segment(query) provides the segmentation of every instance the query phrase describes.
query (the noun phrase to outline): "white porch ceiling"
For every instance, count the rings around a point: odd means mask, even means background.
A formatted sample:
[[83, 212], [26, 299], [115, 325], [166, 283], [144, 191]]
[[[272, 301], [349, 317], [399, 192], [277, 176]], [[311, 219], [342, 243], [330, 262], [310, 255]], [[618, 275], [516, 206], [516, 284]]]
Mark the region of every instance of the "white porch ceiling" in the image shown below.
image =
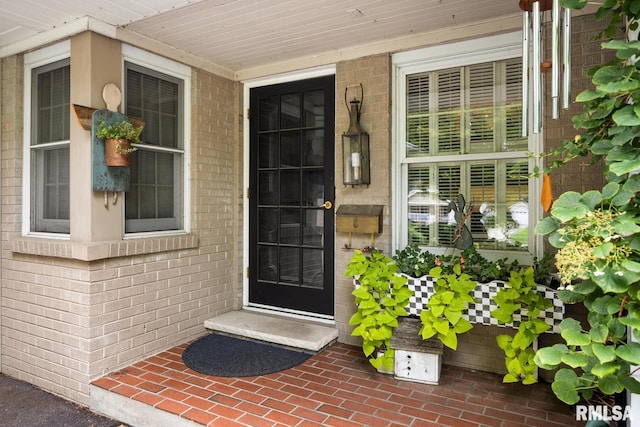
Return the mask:
[[505, 20], [518, 24], [520, 13], [516, 0], [236, 0], [0, 0], [0, 57], [30, 49], [42, 44], [89, 28], [143, 47], [152, 45], [166, 49], [178, 57], [182, 56], [228, 75], [237, 77], [257, 69], [285, 63], [291, 69], [296, 62], [317, 58], [316, 63], [347, 56], [352, 52], [370, 54], [424, 43], [431, 36], [477, 25], [496, 32], [503, 30]]

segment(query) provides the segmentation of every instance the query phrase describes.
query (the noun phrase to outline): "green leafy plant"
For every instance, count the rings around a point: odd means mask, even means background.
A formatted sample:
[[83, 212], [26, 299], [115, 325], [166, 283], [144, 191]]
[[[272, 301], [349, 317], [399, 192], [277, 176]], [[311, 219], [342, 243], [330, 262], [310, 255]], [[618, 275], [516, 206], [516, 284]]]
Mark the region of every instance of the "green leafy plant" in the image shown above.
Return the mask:
[[[136, 127], [128, 120], [123, 120], [113, 124], [108, 124], [103, 120], [99, 120], [96, 132], [96, 136], [101, 139], [124, 139], [128, 140], [132, 143], [141, 143], [140, 136], [144, 126]], [[117, 144], [116, 149], [122, 154], [127, 154], [135, 151], [138, 149], [134, 147], [128, 149], [124, 149]]]
[[377, 369], [384, 367], [387, 371], [392, 371], [394, 363], [394, 352], [390, 345], [393, 329], [398, 326], [398, 317], [407, 315], [406, 307], [412, 294], [406, 285], [408, 279], [397, 274], [397, 267], [394, 261], [377, 250], [372, 251], [370, 255], [364, 255], [361, 251], [356, 250], [345, 271], [345, 276], [353, 276], [357, 281], [358, 285], [353, 292], [358, 311], [348, 320], [350, 325], [355, 326], [351, 336], [361, 336], [363, 351], [372, 365]]
[[423, 339], [428, 339], [435, 336], [445, 345], [453, 350], [457, 349], [458, 335], [467, 332], [472, 329], [471, 323], [463, 317], [463, 311], [467, 309], [470, 302], [475, 302], [471, 295], [477, 284], [469, 275], [463, 272], [460, 263], [452, 266], [452, 273], [444, 274], [439, 266], [430, 270], [429, 275], [435, 279], [434, 292], [430, 297], [426, 309], [421, 310], [420, 317], [422, 326], [419, 332]]
[[561, 324], [561, 334], [566, 343], [539, 350], [534, 361], [542, 368], [551, 369], [561, 368], [556, 373], [552, 387], [558, 398], [567, 403], [574, 404], [582, 397], [587, 399], [591, 398], [596, 388], [605, 394], [619, 393], [626, 389], [640, 394], [640, 383], [631, 377], [631, 365], [640, 365], [640, 344], [628, 341], [627, 326], [636, 338], [640, 338], [640, 260], [637, 244], [640, 232], [637, 215], [630, 212], [619, 212], [610, 199], [603, 198], [618, 184], [608, 184], [602, 192], [591, 191], [582, 195], [572, 192], [564, 193], [554, 204], [552, 216], [538, 224], [538, 232], [550, 234], [549, 241], [559, 249], [556, 258], [561, 280], [565, 286], [559, 290], [559, 296], [563, 301], [571, 303], [582, 302], [588, 311], [586, 328], [574, 319], [565, 319]]
[[534, 360], [535, 352], [533, 345], [539, 336], [550, 328], [541, 316], [542, 312], [552, 306], [552, 302], [537, 290], [537, 284], [534, 277], [534, 269], [530, 267], [526, 270], [512, 271], [506, 287], [499, 290], [494, 299], [498, 307], [490, 313], [500, 324], [513, 323], [513, 315], [519, 311], [521, 315], [521, 320], [517, 331], [514, 335], [502, 334], [496, 337], [498, 345], [505, 353], [505, 365], [507, 372], [502, 381], [508, 383], [519, 382], [526, 384], [532, 384], [537, 382], [536, 373], [538, 367]]
[[[486, 283], [493, 280], [507, 280], [511, 271], [517, 270], [521, 267], [516, 261], [510, 262], [505, 258], [494, 261], [489, 261], [473, 246], [463, 251], [445, 255], [436, 255], [428, 251], [420, 249], [417, 245], [410, 245], [401, 250], [397, 250], [393, 257], [397, 264], [400, 272], [411, 277], [419, 277], [429, 275], [430, 270], [436, 267], [440, 267], [443, 274], [451, 274], [455, 265], [459, 264], [462, 271], [469, 275], [472, 280], [481, 283]], [[548, 274], [549, 270], [547, 266], [543, 273]], [[545, 257], [544, 262], [549, 261]]]
[[[600, 191], [593, 190], [582, 194], [571, 192], [562, 194], [552, 206], [551, 215], [538, 223], [535, 231], [549, 236], [549, 242], [558, 249], [556, 263], [564, 288], [558, 294], [566, 303], [583, 303], [588, 311], [586, 326], [573, 319], [565, 319], [560, 326], [563, 343], [539, 350], [534, 360], [541, 368], [558, 369], [551, 387], [559, 399], [569, 404], [575, 404], [581, 397], [589, 399], [596, 389], [606, 395], [625, 391], [640, 393], [640, 383], [632, 377], [632, 365], [640, 365], [640, 344], [630, 341], [630, 335], [640, 340], [640, 173], [640, 61], [640, 42], [627, 40], [627, 29], [637, 29], [640, 10], [637, 0], [608, 0], [602, 3], [596, 14], [597, 18], [610, 18], [610, 24], [602, 36], [615, 39], [602, 43], [602, 48], [616, 54], [614, 59], [589, 71], [594, 88], [580, 93], [575, 100], [583, 103], [583, 112], [572, 119], [580, 133], [552, 153], [556, 157], [546, 170], [562, 166], [575, 157], [590, 156], [594, 161], [603, 160], [607, 183]], [[576, 9], [585, 7], [588, 0], [561, 0], [563, 6]]]

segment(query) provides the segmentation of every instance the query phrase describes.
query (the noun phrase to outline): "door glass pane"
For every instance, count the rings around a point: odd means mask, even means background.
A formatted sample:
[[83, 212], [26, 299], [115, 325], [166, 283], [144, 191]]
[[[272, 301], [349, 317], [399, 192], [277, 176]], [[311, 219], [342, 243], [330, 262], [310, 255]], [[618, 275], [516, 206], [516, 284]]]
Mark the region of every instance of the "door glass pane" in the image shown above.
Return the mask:
[[300, 167], [300, 135], [299, 131], [295, 131], [291, 132], [281, 132], [281, 167]]
[[305, 221], [303, 229], [303, 245], [307, 246], [322, 247], [323, 243], [324, 223], [324, 208], [320, 208], [318, 209], [309, 209], [305, 210]]
[[259, 101], [259, 131], [267, 131], [274, 130], [278, 129], [278, 110], [278, 97], [275, 96], [273, 97], [264, 98]]
[[304, 127], [323, 127], [325, 119], [324, 114], [324, 91], [318, 90], [320, 91], [312, 91], [304, 94], [304, 103], [303, 107], [304, 111]]
[[280, 243], [285, 244], [300, 245], [300, 209], [281, 209]]
[[320, 166], [324, 165], [324, 134], [323, 130], [312, 130], [305, 132], [303, 153], [304, 151], [303, 162], [303, 166]]
[[293, 284], [299, 284], [300, 280], [300, 248], [280, 247], [280, 281]]
[[277, 243], [278, 235], [278, 210], [273, 208], [259, 208], [258, 213], [258, 241], [262, 243], [266, 242], [269, 243]]
[[307, 171], [306, 169], [303, 173], [303, 197], [305, 206], [312, 206], [316, 207], [321, 206], [324, 202], [324, 174], [323, 170], [313, 170]]
[[276, 205], [278, 201], [277, 184], [277, 171], [265, 171], [259, 172], [258, 179], [258, 205]]
[[296, 128], [300, 127], [300, 98], [299, 94], [286, 94], [281, 97], [281, 120], [280, 129], [287, 129]]
[[281, 171], [280, 201], [280, 205], [295, 206], [300, 206], [301, 195], [300, 188], [300, 173], [298, 169], [294, 171]]
[[322, 288], [324, 280], [323, 267], [324, 255], [322, 249], [304, 249], [303, 254], [303, 286], [318, 288]]
[[258, 246], [258, 276], [259, 280], [264, 281], [276, 282], [278, 279], [278, 248], [275, 246]]
[[279, 155], [277, 134], [273, 133], [261, 134], [259, 137], [259, 152], [258, 156], [259, 168], [273, 168], [277, 167]]

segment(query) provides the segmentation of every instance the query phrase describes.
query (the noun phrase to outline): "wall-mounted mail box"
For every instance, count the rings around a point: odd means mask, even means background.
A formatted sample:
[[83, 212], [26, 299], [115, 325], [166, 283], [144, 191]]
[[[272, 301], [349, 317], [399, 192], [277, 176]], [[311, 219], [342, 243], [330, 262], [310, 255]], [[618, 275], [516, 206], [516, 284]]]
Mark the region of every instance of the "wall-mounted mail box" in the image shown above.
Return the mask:
[[383, 205], [341, 205], [336, 212], [336, 231], [343, 233], [381, 234], [383, 230], [382, 220]]

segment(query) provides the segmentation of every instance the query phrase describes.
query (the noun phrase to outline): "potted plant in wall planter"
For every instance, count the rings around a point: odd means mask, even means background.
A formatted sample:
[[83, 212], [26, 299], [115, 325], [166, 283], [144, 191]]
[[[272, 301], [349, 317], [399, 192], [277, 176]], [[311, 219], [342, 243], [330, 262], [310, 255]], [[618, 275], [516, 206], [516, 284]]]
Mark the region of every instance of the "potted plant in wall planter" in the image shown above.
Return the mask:
[[144, 126], [135, 127], [129, 120], [123, 120], [112, 124], [108, 124], [103, 120], [99, 120], [96, 132], [97, 137], [104, 140], [105, 152], [105, 161], [107, 166], [124, 167], [129, 166], [130, 162], [130, 154], [138, 149], [130, 144], [141, 143], [140, 136]]

